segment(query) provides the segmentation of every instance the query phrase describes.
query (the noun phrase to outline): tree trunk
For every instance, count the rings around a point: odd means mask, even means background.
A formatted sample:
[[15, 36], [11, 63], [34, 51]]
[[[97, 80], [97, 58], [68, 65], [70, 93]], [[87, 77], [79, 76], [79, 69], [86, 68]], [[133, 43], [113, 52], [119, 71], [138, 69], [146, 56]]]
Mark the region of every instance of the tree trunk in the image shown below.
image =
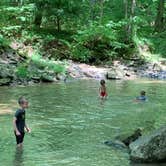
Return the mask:
[[102, 22], [103, 15], [104, 7], [104, 0], [100, 0], [100, 25]]
[[159, 0], [158, 3], [157, 16], [156, 15], [155, 26], [155, 31], [160, 32], [164, 30], [164, 1], [166, 0]]
[[135, 14], [136, 0], [132, 0], [131, 7], [130, 21], [130, 27], [131, 25], [130, 30], [131, 36], [132, 38], [135, 34], [134, 20], [133, 19]]
[[136, 0], [130, 0], [131, 4], [130, 2], [130, 5], [128, 0], [123, 0], [124, 6], [124, 16], [127, 21], [128, 19], [128, 25], [125, 26], [126, 36], [126, 42], [130, 42], [135, 34], [136, 33], [133, 19], [135, 15]]
[[95, 11], [94, 7], [95, 9], [96, 0], [90, 0], [90, 18], [93, 22], [95, 18]]
[[61, 31], [60, 18], [61, 17], [57, 16], [57, 31], [60, 32]]
[[127, 21], [128, 17], [128, 0], [124, 0], [124, 4], [125, 12], [125, 18]]
[[[129, 6], [128, 4], [128, 0], [124, 0], [125, 10], [125, 18], [129, 20], [129, 22], [127, 26], [126, 27], [126, 31], [127, 39], [126, 37], [127, 42], [130, 42], [132, 40], [133, 36], [137, 35], [136, 34], [136, 31], [133, 18], [134, 18], [135, 14], [136, 0], [131, 0], [131, 4]], [[128, 13], [129, 10], [129, 15]]]
[[[125, 19], [127, 22], [128, 18], [128, 0], [123, 0], [124, 6], [124, 13]], [[125, 28], [124, 26], [126, 34], [125, 36], [125, 40], [128, 44], [129, 38], [129, 34], [130, 36], [129, 31], [129, 24], [127, 24], [126, 26], [125, 24]]]
[[36, 27], [37, 26], [39, 28], [40, 28], [42, 21], [42, 13], [40, 12], [36, 12], [34, 23]]

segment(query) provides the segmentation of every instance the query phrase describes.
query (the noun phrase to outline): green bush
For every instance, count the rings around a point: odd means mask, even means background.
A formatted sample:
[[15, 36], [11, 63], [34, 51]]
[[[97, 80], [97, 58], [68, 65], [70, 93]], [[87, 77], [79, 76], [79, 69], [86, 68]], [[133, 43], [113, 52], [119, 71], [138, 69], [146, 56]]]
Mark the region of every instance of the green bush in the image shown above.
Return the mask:
[[4, 35], [0, 35], [0, 48], [8, 48], [10, 43], [8, 39], [7, 41], [7, 39], [2, 36]]
[[119, 56], [124, 52], [124, 49], [127, 49], [127, 46], [119, 41], [118, 34], [120, 28], [123, 24], [121, 22], [117, 23], [115, 23], [111, 21], [107, 24], [103, 25], [93, 24], [88, 28], [78, 32], [74, 37], [73, 35], [74, 42], [71, 48], [72, 54], [72, 59], [77, 60], [85, 62], [95, 63], [99, 61], [105, 61], [117, 58]]
[[63, 65], [59, 64], [52, 60], [42, 58], [39, 54], [34, 54], [36, 55], [33, 55], [31, 59], [33, 64], [35, 65], [40, 69], [46, 69], [52, 71], [56, 73], [61, 73], [65, 71], [65, 67]]
[[160, 55], [161, 57], [166, 58], [166, 31], [164, 31], [164, 32], [156, 34], [153, 35], [151, 39], [151, 40], [153, 44], [153, 49], [154, 47], [153, 52], [154, 53], [156, 53]]
[[21, 64], [17, 67], [16, 72], [16, 74], [18, 78], [28, 78], [29, 74], [28, 68], [26, 64]]

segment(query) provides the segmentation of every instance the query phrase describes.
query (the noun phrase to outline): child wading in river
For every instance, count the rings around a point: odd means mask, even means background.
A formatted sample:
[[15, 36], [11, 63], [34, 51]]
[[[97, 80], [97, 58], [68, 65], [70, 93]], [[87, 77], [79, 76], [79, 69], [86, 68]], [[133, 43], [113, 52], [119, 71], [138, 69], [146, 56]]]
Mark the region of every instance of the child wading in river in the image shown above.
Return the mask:
[[136, 101], [147, 101], [146, 93], [143, 89], [140, 93], [140, 96], [136, 97]]
[[99, 92], [99, 94], [101, 99], [106, 99], [108, 95], [107, 94], [105, 83], [105, 80], [101, 80], [100, 83], [101, 87], [100, 85]]
[[27, 132], [30, 132], [30, 128], [28, 128], [25, 122], [25, 109], [28, 108], [28, 102], [24, 97], [20, 97], [18, 100], [18, 103], [20, 107], [16, 112], [15, 115], [13, 119], [13, 123], [14, 131], [16, 139], [17, 145], [18, 147], [22, 147], [24, 138], [24, 133], [25, 135], [24, 128], [25, 128]]

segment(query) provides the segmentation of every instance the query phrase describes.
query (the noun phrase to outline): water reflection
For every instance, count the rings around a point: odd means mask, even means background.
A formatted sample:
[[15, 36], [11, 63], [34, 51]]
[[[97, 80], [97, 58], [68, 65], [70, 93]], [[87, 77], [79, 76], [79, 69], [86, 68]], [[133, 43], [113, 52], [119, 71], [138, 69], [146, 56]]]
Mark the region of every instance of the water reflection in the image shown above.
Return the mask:
[[13, 162], [13, 166], [24, 166], [23, 161], [23, 148], [20, 148], [16, 147], [15, 152], [15, 154]]

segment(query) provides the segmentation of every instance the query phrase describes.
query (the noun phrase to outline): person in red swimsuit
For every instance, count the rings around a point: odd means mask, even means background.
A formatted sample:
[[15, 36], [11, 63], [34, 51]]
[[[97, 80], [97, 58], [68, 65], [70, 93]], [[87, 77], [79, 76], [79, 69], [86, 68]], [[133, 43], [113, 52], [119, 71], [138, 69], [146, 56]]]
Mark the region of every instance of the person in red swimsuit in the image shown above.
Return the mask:
[[102, 99], [106, 99], [107, 95], [106, 87], [105, 84], [105, 80], [101, 80], [100, 83], [101, 87], [100, 85], [99, 92], [101, 100]]

